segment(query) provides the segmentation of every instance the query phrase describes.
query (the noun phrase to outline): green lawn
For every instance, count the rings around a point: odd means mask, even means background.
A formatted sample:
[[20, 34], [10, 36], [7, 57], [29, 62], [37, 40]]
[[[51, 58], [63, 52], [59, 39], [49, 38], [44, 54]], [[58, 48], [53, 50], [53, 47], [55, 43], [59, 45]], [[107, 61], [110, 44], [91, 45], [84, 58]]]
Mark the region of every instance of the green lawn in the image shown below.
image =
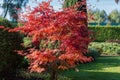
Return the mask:
[[72, 79], [73, 80], [120, 80], [120, 57], [116, 56], [118, 57], [101, 57], [99, 58], [95, 61], [91, 63], [83, 64], [82, 64], [77, 67], [79, 70], [79, 72], [76, 72], [75, 69], [71, 69], [67, 71], [62, 72], [62, 75], [65, 76], [66, 76]]

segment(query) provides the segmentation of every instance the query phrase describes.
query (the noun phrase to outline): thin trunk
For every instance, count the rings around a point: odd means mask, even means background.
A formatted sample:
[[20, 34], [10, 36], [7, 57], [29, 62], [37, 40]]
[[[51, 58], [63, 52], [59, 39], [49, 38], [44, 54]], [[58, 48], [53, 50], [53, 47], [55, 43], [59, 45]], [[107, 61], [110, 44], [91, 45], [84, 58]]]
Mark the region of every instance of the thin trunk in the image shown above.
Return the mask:
[[52, 70], [50, 74], [50, 80], [57, 80], [57, 74], [56, 70]]
[[[87, 18], [88, 20], [87, 11], [87, 4], [86, 0], [78, 0], [78, 3], [82, 4], [82, 6], [81, 4], [78, 8], [79, 11], [82, 11], [86, 13], [86, 17], [87, 17], [84, 21], [84, 22], [86, 25], [87, 27], [88, 25]], [[81, 3], [83, 2], [84, 4]]]
[[50, 80], [57, 80], [57, 76], [58, 68], [56, 61], [51, 64], [50, 76]]
[[6, 17], [9, 7], [9, 6], [10, 5], [6, 4], [6, 8], [5, 13], [3, 17], [4, 19]]
[[5, 13], [3, 17], [4, 19], [7, 15], [7, 13], [9, 9], [9, 6], [12, 1], [13, 0], [9, 0], [6, 4], [6, 8]]
[[[82, 6], [81, 4], [78, 8], [79, 11], [83, 11], [87, 13], [87, 6], [86, 8], [87, 5], [86, 0], [78, 0], [78, 3], [82, 4]], [[83, 2], [84, 4], [81, 3]]]

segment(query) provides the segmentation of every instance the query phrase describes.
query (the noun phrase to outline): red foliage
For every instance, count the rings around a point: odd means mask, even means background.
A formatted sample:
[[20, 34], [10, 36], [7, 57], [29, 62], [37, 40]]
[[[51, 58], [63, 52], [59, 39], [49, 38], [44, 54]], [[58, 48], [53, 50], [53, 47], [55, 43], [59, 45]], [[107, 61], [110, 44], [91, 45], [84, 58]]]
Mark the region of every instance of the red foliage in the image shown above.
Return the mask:
[[0, 29], [4, 29], [4, 26], [0, 26]]
[[[31, 71], [41, 72], [46, 70], [48, 67], [52, 67], [56, 69], [61, 69], [59, 68], [65, 69], [69, 69], [67, 68], [74, 67], [77, 63], [78, 62], [86, 62], [91, 61], [92, 57], [88, 58], [87, 57], [83, 55], [88, 52], [87, 51], [88, 45], [91, 39], [90, 38], [90, 32], [89, 32], [85, 23], [85, 22], [87, 18], [86, 13], [79, 11], [77, 11], [73, 8], [68, 8], [61, 11], [56, 12], [50, 5], [50, 2], [42, 2], [41, 4], [28, 14], [26, 15], [28, 16], [24, 16], [26, 20], [26, 22], [23, 26], [9, 30], [12, 31], [17, 31], [31, 37], [33, 46], [36, 46], [33, 48], [31, 48], [26, 51], [27, 52], [21, 51], [17, 51], [21, 54], [25, 54], [30, 61], [30, 67]], [[44, 45], [48, 46], [49, 44], [50, 42], [53, 48], [52, 49], [47, 47], [39, 47], [39, 46], [44, 39]], [[60, 44], [55, 47], [56, 41], [59, 41]], [[40, 48], [35, 48], [38, 47]]]

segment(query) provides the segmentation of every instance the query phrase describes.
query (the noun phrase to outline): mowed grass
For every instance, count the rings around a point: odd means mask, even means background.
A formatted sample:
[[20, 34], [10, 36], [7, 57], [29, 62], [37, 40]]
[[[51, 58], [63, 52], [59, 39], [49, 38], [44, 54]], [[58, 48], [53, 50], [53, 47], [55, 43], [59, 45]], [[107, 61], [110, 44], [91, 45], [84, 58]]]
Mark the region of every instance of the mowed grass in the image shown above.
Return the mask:
[[113, 57], [100, 57], [95, 61], [91, 63], [83, 64], [82, 64], [78, 66], [77, 65], [77, 69], [80, 71], [76, 72], [75, 69], [71, 69], [66, 71], [63, 71], [62, 74], [64, 76], [66, 76], [72, 80], [120, 80], [120, 58], [119, 56], [115, 56]]

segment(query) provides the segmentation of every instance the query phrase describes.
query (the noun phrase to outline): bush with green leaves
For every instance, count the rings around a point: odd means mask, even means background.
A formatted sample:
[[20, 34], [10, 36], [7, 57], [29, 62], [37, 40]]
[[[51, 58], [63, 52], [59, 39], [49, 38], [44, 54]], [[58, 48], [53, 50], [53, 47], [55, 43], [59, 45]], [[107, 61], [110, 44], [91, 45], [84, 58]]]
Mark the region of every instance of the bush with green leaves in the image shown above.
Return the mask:
[[93, 31], [95, 40], [97, 42], [104, 42], [108, 40], [112, 40], [110, 39], [115, 40], [120, 40], [120, 27], [106, 27], [108, 26], [104, 27], [100, 26], [101, 27], [89, 27], [89, 29]]
[[103, 52], [100, 53], [107, 55], [117, 55], [118, 52], [119, 54], [120, 48], [120, 44], [116, 43], [112, 43], [111, 41], [111, 43], [107, 42], [93, 42], [89, 44], [89, 48], [94, 48], [99, 49]]
[[120, 48], [117, 52], [118, 55], [120, 55]]
[[92, 58], [96, 59], [100, 56], [100, 52], [95, 48], [89, 48], [88, 50], [88, 54], [86, 54], [86, 56], [90, 57], [94, 57]]
[[3, 26], [12, 28], [13, 27], [11, 22], [8, 21], [8, 20], [1, 17], [0, 18], [0, 26]]
[[[4, 73], [7, 72], [5, 73], [13, 72], [19, 67], [20, 67], [21, 64], [23, 60], [23, 57], [19, 55], [14, 51], [16, 50], [23, 49], [21, 45], [20, 47], [20, 43], [22, 42], [22, 38], [20, 34], [16, 33], [10, 33], [7, 31], [0, 29], [0, 73]], [[15, 25], [13, 27], [12, 23], [7, 20], [0, 17], [0, 26], [4, 26], [6, 27], [13, 28]]]
[[27, 47], [31, 47], [32, 46], [31, 42], [32, 44], [32, 40], [28, 37], [24, 37], [23, 40], [24, 45], [27, 49]]

